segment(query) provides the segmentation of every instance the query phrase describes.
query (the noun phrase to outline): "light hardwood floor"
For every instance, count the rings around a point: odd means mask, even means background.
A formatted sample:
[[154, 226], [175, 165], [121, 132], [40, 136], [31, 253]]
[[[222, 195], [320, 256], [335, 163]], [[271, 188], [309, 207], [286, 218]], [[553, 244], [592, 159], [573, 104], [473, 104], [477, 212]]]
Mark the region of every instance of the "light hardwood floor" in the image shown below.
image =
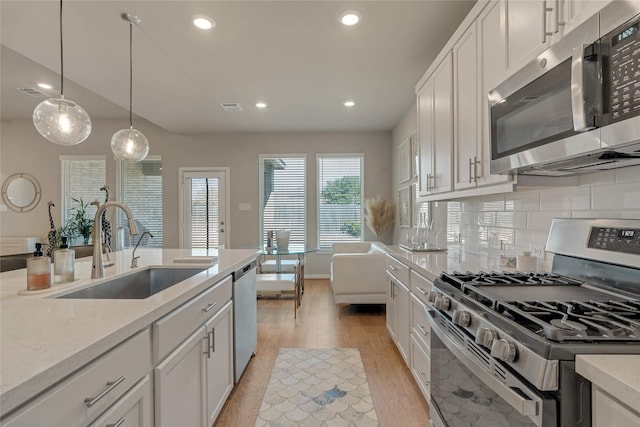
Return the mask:
[[289, 299], [258, 299], [258, 345], [255, 357], [251, 360], [239, 383], [234, 389], [215, 423], [215, 427], [253, 427], [270, 374], [279, 348], [319, 348], [346, 347], [359, 348], [381, 427], [423, 427], [428, 426], [428, 406], [386, 329], [385, 322], [384, 306], [345, 306], [340, 319], [333, 300], [328, 280], [305, 280], [305, 291], [296, 321], [293, 317], [293, 302]]

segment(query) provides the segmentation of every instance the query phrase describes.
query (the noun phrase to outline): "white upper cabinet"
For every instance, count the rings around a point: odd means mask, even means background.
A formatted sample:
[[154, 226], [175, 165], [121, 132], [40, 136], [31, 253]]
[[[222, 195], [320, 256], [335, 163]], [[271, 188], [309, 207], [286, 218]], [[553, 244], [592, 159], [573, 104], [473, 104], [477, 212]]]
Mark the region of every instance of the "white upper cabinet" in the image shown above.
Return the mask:
[[454, 112], [454, 186], [456, 190], [476, 186], [477, 182], [477, 171], [479, 162], [478, 151], [482, 149], [479, 127], [480, 97], [480, 74], [478, 70], [478, 60], [479, 56], [477, 31], [475, 22], [463, 35], [453, 49], [454, 71]]
[[577, 26], [596, 13], [612, 0], [555, 0], [557, 3], [557, 9], [559, 12], [559, 32], [560, 38], [571, 31]]
[[507, 38], [507, 66], [510, 74], [516, 71], [551, 45], [547, 17], [549, 13], [548, 1], [542, 0], [510, 0], [505, 2], [505, 22]]
[[452, 191], [452, 139], [453, 135], [452, 54], [448, 53], [424, 85], [418, 95], [418, 134], [420, 149], [420, 196], [425, 196]]

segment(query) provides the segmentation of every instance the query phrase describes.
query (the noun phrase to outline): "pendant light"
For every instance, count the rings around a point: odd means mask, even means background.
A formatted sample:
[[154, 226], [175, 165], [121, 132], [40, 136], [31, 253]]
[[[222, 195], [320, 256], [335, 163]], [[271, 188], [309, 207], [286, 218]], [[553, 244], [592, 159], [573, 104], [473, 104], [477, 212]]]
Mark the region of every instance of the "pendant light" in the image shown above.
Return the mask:
[[67, 146], [79, 144], [85, 140], [91, 132], [92, 126], [89, 116], [85, 110], [78, 104], [64, 97], [63, 41], [62, 28], [62, 0], [60, 0], [60, 14], [59, 18], [60, 26], [60, 75], [61, 79], [60, 88], [60, 98], [51, 98], [44, 101], [37, 105], [32, 116], [34, 125], [38, 132], [45, 138], [54, 143]]
[[133, 25], [141, 22], [138, 17], [129, 13], [121, 15], [123, 19], [129, 22], [130, 71], [129, 116], [129, 128], [119, 130], [112, 136], [111, 143], [111, 148], [116, 158], [120, 160], [127, 160], [137, 162], [143, 160], [148, 155], [149, 149], [149, 143], [143, 133], [133, 128], [132, 117], [132, 86], [133, 82], [132, 47], [132, 31]]

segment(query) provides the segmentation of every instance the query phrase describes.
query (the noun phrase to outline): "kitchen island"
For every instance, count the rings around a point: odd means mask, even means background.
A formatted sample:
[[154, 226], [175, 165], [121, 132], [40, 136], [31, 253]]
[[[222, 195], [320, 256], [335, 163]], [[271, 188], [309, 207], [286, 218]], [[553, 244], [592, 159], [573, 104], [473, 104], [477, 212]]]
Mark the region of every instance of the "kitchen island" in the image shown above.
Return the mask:
[[[148, 328], [154, 322], [202, 293], [214, 284], [230, 277], [233, 271], [256, 258], [256, 250], [223, 250], [206, 253], [175, 249], [143, 249], [137, 250], [139, 268], [131, 269], [131, 249], [109, 254], [115, 265], [105, 269], [105, 279], [91, 279], [91, 258], [76, 260], [76, 280], [68, 284], [55, 284], [49, 289], [24, 295], [26, 288], [26, 269], [0, 273], [0, 337], [1, 351], [0, 374], [0, 409], [3, 417], [7, 414], [56, 384], [129, 338]], [[56, 299], [57, 296], [88, 287], [137, 270], [160, 266], [202, 268], [201, 272], [163, 291], [144, 299]], [[192, 255], [215, 255], [218, 259], [213, 263], [178, 263], [173, 260]]]

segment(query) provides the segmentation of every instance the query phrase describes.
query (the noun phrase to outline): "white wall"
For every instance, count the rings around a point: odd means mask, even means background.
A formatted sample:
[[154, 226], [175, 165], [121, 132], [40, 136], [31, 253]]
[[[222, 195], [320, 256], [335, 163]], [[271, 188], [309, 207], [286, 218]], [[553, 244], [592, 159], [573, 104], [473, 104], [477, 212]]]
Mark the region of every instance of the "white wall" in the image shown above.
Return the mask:
[[[237, 247], [257, 245], [259, 224], [258, 213], [258, 155], [272, 153], [307, 153], [307, 235], [309, 245], [316, 245], [316, 153], [364, 153], [364, 187], [365, 199], [380, 194], [384, 197], [391, 197], [391, 132], [317, 133], [244, 133], [189, 136], [172, 134], [150, 123], [138, 119], [135, 126], [148, 137], [150, 144], [150, 155], [161, 155], [163, 164], [164, 247], [177, 247], [179, 234], [178, 223], [178, 167], [221, 166], [230, 167], [230, 247]], [[2, 180], [15, 172], [26, 172], [36, 176], [42, 187], [42, 200], [33, 211], [26, 213], [4, 212], [0, 213], [0, 236], [44, 236], [49, 229], [47, 201], [52, 200], [57, 204], [53, 214], [58, 224], [60, 216], [60, 170], [59, 155], [105, 155], [107, 159], [107, 182], [115, 189], [115, 163], [110, 148], [110, 136], [124, 125], [121, 121], [94, 121], [92, 133], [86, 142], [72, 147], [63, 147], [48, 142], [39, 135], [29, 120], [2, 121], [0, 148], [0, 176]], [[306, 273], [328, 274], [328, 258], [326, 254], [320, 262], [311, 260]], [[238, 203], [251, 203], [252, 211], [239, 211]], [[364, 237], [368, 241], [374, 237], [366, 229]]]

